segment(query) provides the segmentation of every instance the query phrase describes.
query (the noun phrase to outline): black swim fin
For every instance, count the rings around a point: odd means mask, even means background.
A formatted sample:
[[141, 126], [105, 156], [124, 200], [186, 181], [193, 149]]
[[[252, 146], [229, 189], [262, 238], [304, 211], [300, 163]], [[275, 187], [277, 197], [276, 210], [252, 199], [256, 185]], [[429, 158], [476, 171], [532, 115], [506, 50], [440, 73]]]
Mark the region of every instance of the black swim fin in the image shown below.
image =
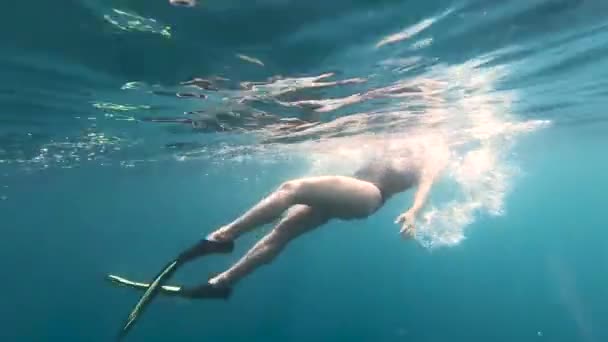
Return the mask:
[[180, 296], [193, 299], [221, 299], [226, 300], [230, 297], [232, 292], [232, 288], [228, 287], [221, 286], [216, 286], [206, 283], [192, 288], [182, 288], [179, 293]]
[[227, 241], [223, 242], [203, 239], [198, 242], [198, 243], [191, 247], [185, 250], [179, 255], [177, 259], [180, 264], [186, 263], [195, 259], [202, 256], [210, 254], [224, 254], [231, 253], [234, 248], [234, 241]]
[[[133, 326], [138, 318], [153, 298], [157, 296], [162, 286], [175, 272], [180, 266], [201, 256], [219, 253], [230, 253], [234, 248], [234, 241], [221, 242], [204, 239], [193, 246], [187, 249], [183, 252], [174, 260], [168, 263], [158, 274], [151, 283], [132, 310], [117, 337], [118, 341], [124, 338]], [[217, 291], [213, 293], [221, 297], [221, 291]], [[225, 297], [229, 295], [228, 293]]]

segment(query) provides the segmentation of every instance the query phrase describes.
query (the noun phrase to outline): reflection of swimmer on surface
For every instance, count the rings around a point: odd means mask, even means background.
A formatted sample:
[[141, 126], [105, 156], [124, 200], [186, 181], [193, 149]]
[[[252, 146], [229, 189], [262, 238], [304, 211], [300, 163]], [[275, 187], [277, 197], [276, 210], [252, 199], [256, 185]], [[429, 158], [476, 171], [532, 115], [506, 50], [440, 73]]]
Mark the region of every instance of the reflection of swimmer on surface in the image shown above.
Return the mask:
[[285, 118], [263, 112], [255, 112], [244, 114], [236, 112], [224, 112], [209, 114], [204, 111], [196, 111], [186, 113], [192, 116], [188, 118], [180, 117], [145, 117], [140, 120], [147, 122], [182, 124], [190, 125], [194, 131], [204, 133], [211, 133], [231, 131], [236, 131], [245, 132], [263, 129], [273, 130], [278, 132], [304, 125], [310, 124], [311, 122], [297, 118]]
[[[115, 276], [109, 276], [113, 282], [146, 291], [130, 316], [123, 331], [128, 330], [146, 304], [159, 292], [193, 299], [226, 299], [230, 296], [234, 285], [263, 265], [268, 264], [280, 254], [291, 241], [335, 219], [344, 220], [364, 219], [374, 214], [394, 195], [417, 187], [412, 205], [395, 219], [395, 223], [401, 225], [400, 234], [407, 239], [414, 237], [416, 220], [426, 201], [431, 188], [442, 167], [438, 163], [430, 162], [427, 152], [404, 148], [401, 155], [389, 157], [371, 159], [361, 168], [348, 176], [333, 175], [296, 179], [286, 182], [234, 221], [214, 231], [190, 248], [185, 250], [160, 273], [150, 284], [138, 283]], [[273, 229], [261, 239], [239, 260], [229, 268], [201, 285], [192, 287], [165, 286], [165, 281], [181, 266], [205, 255], [231, 253], [234, 248], [234, 241], [241, 236], [275, 220], [279, 220]]]
[[370, 90], [365, 92], [353, 94], [345, 97], [316, 100], [306, 100], [286, 101], [276, 100], [277, 103], [286, 107], [297, 107], [310, 110], [321, 113], [334, 111], [343, 107], [375, 99], [387, 99], [424, 97], [425, 100], [433, 96], [438, 90], [443, 88], [443, 85], [438, 82], [431, 80], [425, 80], [415, 84], [401, 82], [385, 87]]
[[273, 77], [267, 82], [241, 82], [241, 86], [245, 89], [262, 93], [269, 93], [276, 96], [285, 93], [295, 91], [300, 89], [323, 88], [341, 85], [364, 83], [367, 80], [360, 78], [353, 78], [344, 80], [332, 81], [321, 81], [327, 78], [332, 77], [336, 74], [332, 73], [326, 73], [318, 76], [308, 77], [291, 78]]
[[[247, 95], [248, 91], [236, 96], [239, 91], [222, 89], [227, 92], [217, 104], [205, 109], [187, 112], [188, 118], [179, 117], [171, 118], [144, 118], [144, 121], [164, 123], [186, 124], [191, 126], [193, 131], [202, 133], [233, 132], [255, 133], [261, 136], [261, 144], [276, 143], [290, 143], [327, 134], [332, 137], [356, 134], [377, 126], [390, 126], [409, 125], [406, 118], [401, 115], [394, 117], [381, 113], [366, 113], [344, 116], [326, 122], [322, 121], [321, 115], [326, 112], [334, 111], [345, 106], [369, 100], [387, 98], [407, 98], [409, 107], [415, 108], [417, 99], [422, 107], [441, 101], [441, 96], [436, 96], [446, 86], [438, 81], [423, 79], [416, 82], [398, 82], [385, 87], [373, 89], [345, 97], [316, 100], [301, 100], [302, 96], [309, 97], [310, 93], [302, 93], [297, 90], [341, 84], [365, 82], [364, 80], [354, 79], [332, 82], [324, 80], [332, 75], [332, 72], [317, 76], [287, 79], [279, 77], [272, 78], [267, 82], [250, 82], [243, 86], [256, 96]], [[270, 98], [275, 103], [288, 107], [296, 107], [299, 113], [294, 117], [287, 117], [270, 114], [254, 108], [252, 102]], [[202, 89], [214, 87], [215, 82], [229, 81], [225, 78], [213, 77], [209, 79], [195, 78], [182, 83]], [[294, 101], [280, 101], [281, 97], [293, 98]]]
[[[314, 104], [317, 100], [302, 100], [311, 97], [312, 93], [304, 90], [316, 90], [333, 86], [363, 83], [365, 79], [356, 78], [333, 81], [326, 81], [327, 78], [334, 76], [334, 73], [326, 73], [318, 76], [293, 78], [273, 77], [265, 82], [240, 82], [240, 89], [231, 89], [228, 83], [229, 79], [218, 77], [203, 78], [195, 77], [179, 83], [182, 88], [177, 90], [153, 89], [149, 92], [156, 95], [184, 98], [206, 99], [212, 96], [213, 100], [209, 102], [204, 110], [192, 111], [185, 114], [197, 114], [203, 113], [204, 118], [200, 119], [184, 120], [177, 117], [175, 123], [185, 123], [192, 124], [193, 128], [204, 127], [203, 131], [208, 131], [210, 118], [228, 115], [238, 120], [231, 120], [235, 127], [239, 126], [238, 121], [242, 121], [242, 128], [264, 127], [270, 123], [277, 123], [282, 124], [281, 129], [293, 125], [295, 118], [284, 121], [279, 117], [266, 114], [262, 111], [255, 109], [255, 104], [279, 104], [286, 106], [298, 107], [303, 112], [299, 115], [301, 122], [320, 122], [320, 110], [315, 110], [320, 106]], [[227, 125], [223, 123], [221, 131], [226, 130]], [[206, 90], [214, 93], [204, 94]], [[169, 119], [161, 122], [170, 123]], [[312, 103], [307, 107], [306, 102]]]

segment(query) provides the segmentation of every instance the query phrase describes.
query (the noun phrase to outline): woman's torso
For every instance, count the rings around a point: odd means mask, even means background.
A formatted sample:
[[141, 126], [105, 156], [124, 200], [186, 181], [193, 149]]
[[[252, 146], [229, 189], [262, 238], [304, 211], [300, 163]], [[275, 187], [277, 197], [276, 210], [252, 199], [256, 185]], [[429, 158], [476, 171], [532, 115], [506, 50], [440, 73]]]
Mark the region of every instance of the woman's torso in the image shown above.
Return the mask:
[[353, 176], [358, 179], [369, 182], [375, 185], [380, 191], [384, 200], [395, 194], [406, 190], [412, 187], [418, 182], [420, 166], [415, 161], [404, 158], [391, 159], [385, 158], [375, 158], [366, 162], [360, 169], [355, 172]]

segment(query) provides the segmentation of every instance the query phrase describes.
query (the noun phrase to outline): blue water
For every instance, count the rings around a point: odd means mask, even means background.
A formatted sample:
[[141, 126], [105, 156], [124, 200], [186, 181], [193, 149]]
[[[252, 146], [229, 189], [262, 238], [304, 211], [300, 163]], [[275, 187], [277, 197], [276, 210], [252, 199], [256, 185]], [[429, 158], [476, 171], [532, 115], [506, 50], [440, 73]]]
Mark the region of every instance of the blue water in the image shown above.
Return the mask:
[[[128, 337], [129, 341], [576, 341], [591, 342], [608, 341], [608, 234], [603, 214], [608, 172], [607, 146], [608, 2], [600, 0], [423, 1], [385, 0], [381, 1], [207, 0], [192, 8], [177, 8], [164, 1], [38, 0], [8, 2], [0, 13], [0, 157], [1, 279], [0, 336], [1, 341], [111, 341], [137, 299], [138, 292], [113, 286], [103, 278], [110, 272], [145, 282], [177, 251], [240, 214], [284, 180], [307, 175], [348, 172], [373, 149], [394, 150], [411, 140], [426, 141], [449, 154], [448, 168], [434, 187], [414, 241], [401, 241], [394, 219], [410, 204], [412, 192], [397, 196], [375, 215], [363, 221], [333, 222], [293, 242], [278, 259], [239, 283], [228, 302], [157, 298]], [[189, 111], [228, 112], [244, 103], [244, 111], [291, 117], [317, 114], [322, 123], [304, 131], [276, 135], [270, 128], [204, 132], [186, 124], [159, 124], [142, 120], [151, 117], [197, 118]], [[265, 227], [240, 239], [234, 255], [208, 258], [180, 269], [173, 282], [196, 285], [229, 266], [270, 228]], [[218, 91], [188, 88], [178, 84], [194, 77], [213, 78], [225, 78]], [[334, 73], [321, 81], [352, 81], [314, 90], [302, 80], [329, 72]], [[296, 83], [297, 92], [279, 94], [272, 80], [278, 76]], [[207, 99], [178, 98], [172, 93], [189, 90], [208, 95]], [[408, 85], [418, 87], [414, 94], [390, 90]], [[249, 91], [241, 82], [266, 83]], [[347, 103], [353, 94], [367, 94], [359, 101]], [[256, 102], [241, 101], [255, 95]]]

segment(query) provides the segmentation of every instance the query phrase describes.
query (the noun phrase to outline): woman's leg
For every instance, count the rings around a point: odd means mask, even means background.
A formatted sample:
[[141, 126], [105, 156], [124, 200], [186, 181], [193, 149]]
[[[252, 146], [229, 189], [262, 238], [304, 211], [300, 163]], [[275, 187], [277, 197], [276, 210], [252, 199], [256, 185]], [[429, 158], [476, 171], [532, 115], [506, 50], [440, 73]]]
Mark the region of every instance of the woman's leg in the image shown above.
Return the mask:
[[381, 206], [383, 202], [379, 189], [371, 183], [349, 177], [337, 176], [325, 176], [323, 177], [303, 178], [287, 182], [231, 223], [220, 228], [181, 253], [176, 260], [181, 264], [186, 263], [208, 254], [225, 253], [231, 253], [234, 248], [234, 240], [243, 234], [255, 228], [273, 221], [281, 216], [284, 211], [293, 206], [299, 204], [321, 209], [330, 218], [351, 219], [367, 217]]
[[276, 219], [286, 210], [295, 204], [301, 204], [316, 208], [320, 208], [331, 217], [350, 219], [365, 217], [374, 212], [382, 203], [382, 198], [379, 190], [373, 184], [349, 177], [335, 176], [325, 176], [299, 179], [284, 183], [275, 191], [234, 221], [209, 234], [208, 239], [215, 241], [232, 241], [239, 236], [260, 226], [271, 222]]
[[329, 220], [329, 216], [321, 210], [304, 205], [295, 205], [288, 213], [277, 225], [275, 228], [253, 246], [242, 258], [226, 271], [209, 280], [209, 284], [215, 287], [231, 287], [239, 280], [251, 273], [262, 265], [270, 263], [284, 248], [291, 240], [324, 224]]
[[[212, 299], [227, 299], [231, 293], [231, 288], [235, 283], [261, 266], [270, 262], [276, 257], [291, 240], [326, 223], [330, 219], [324, 212], [305, 205], [296, 205], [290, 209], [285, 217], [279, 222], [275, 228], [250, 249], [248, 253], [230, 268], [202, 285], [193, 287], [171, 286], [163, 286], [158, 290], [165, 294], [189, 298]], [[110, 274], [108, 278], [114, 283], [121, 285], [143, 290], [148, 290], [151, 284], [136, 282]]]

